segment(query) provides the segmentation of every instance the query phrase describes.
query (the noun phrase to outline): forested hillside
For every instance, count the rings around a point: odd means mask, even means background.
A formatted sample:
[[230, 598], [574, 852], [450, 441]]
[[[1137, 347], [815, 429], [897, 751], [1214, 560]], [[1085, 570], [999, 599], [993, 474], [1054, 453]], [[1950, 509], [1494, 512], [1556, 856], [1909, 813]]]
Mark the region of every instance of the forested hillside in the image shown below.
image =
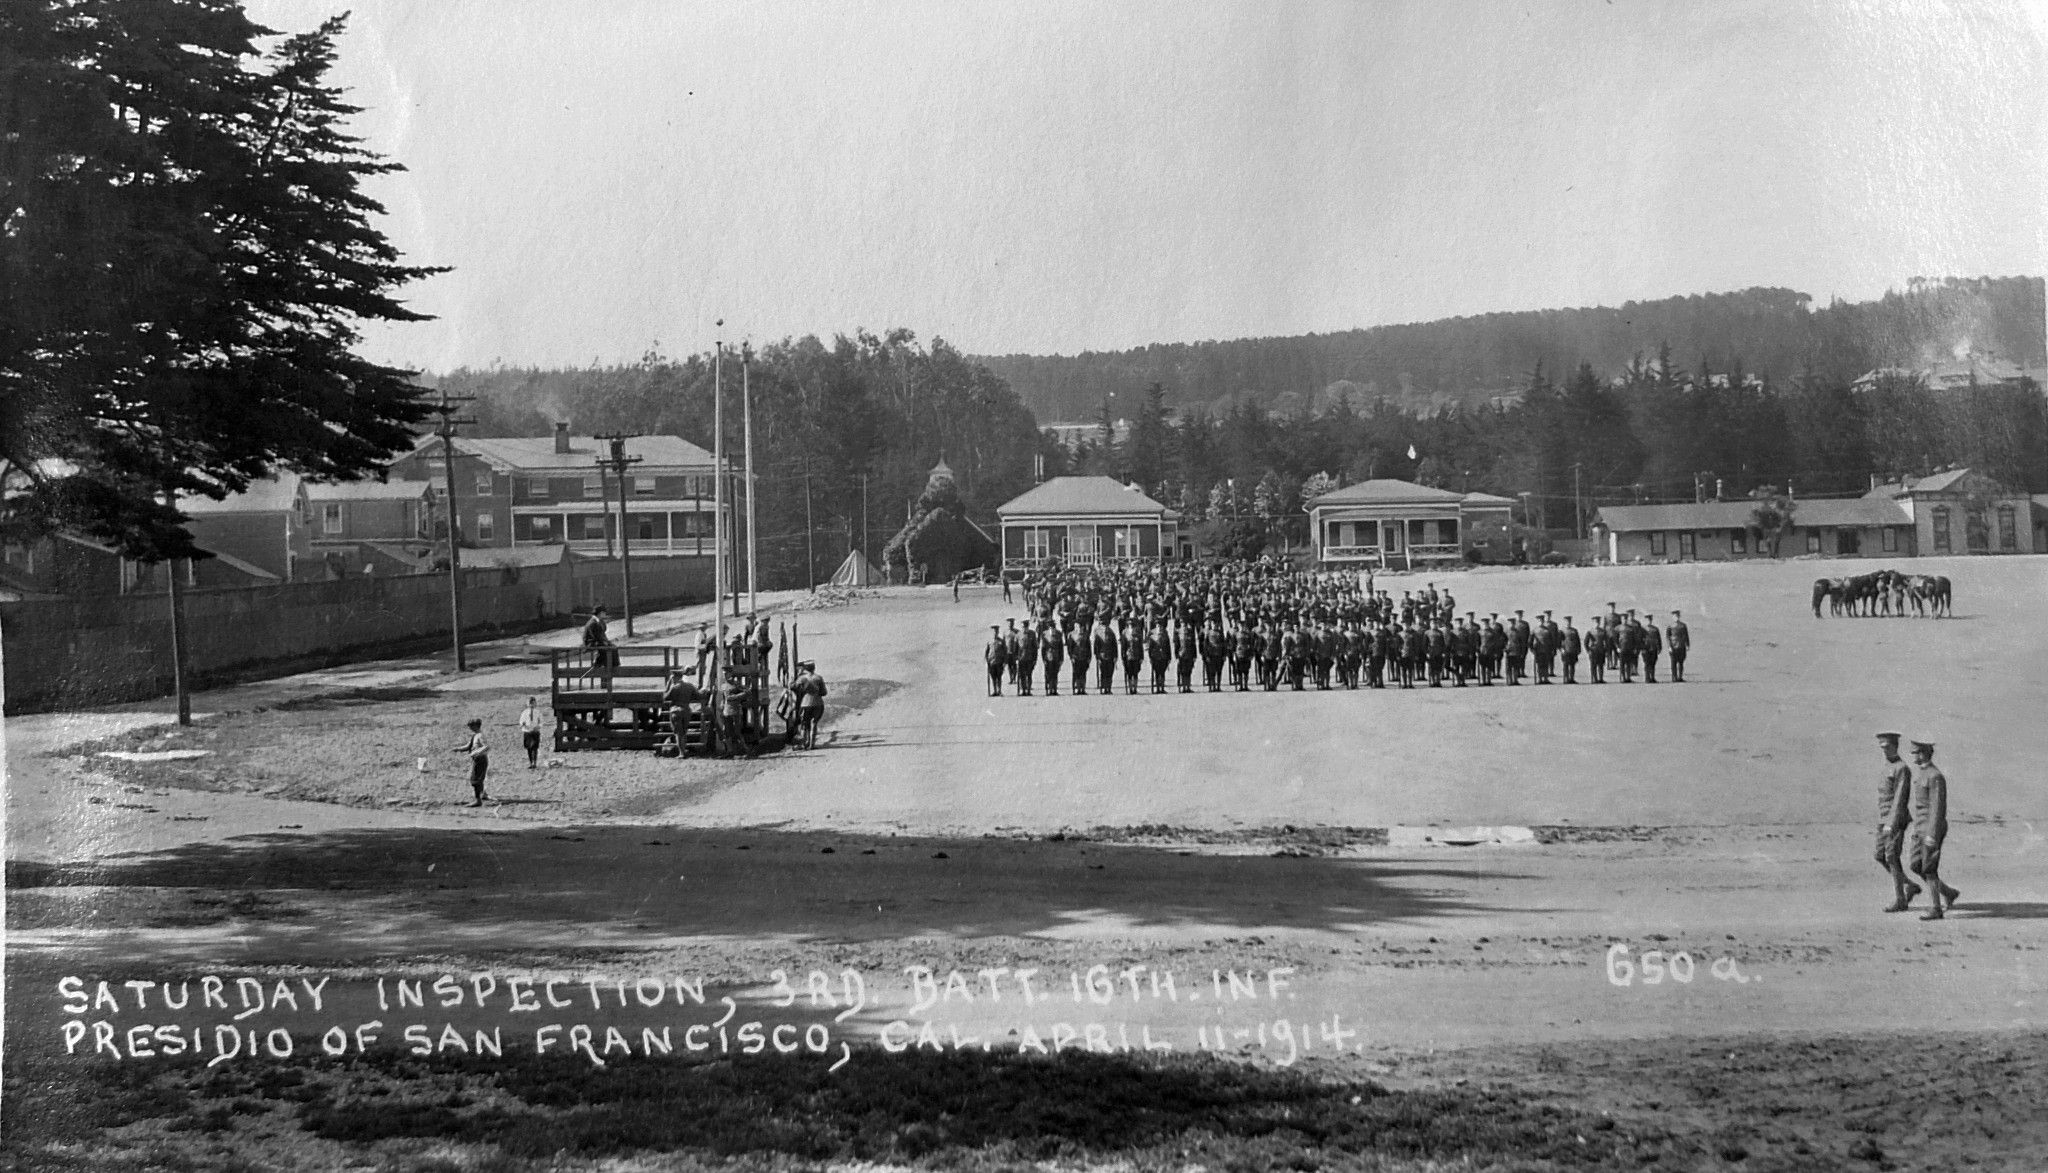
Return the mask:
[[1620, 307], [1512, 312], [1304, 336], [1153, 345], [1133, 350], [1063, 356], [1004, 355], [977, 359], [1008, 382], [1041, 422], [1094, 419], [1113, 394], [1119, 417], [1131, 414], [1143, 389], [1158, 382], [1170, 408], [1203, 407], [1213, 418], [1244, 402], [1285, 415], [1326, 409], [1342, 394], [1360, 408], [1381, 399], [1422, 412], [1453, 402], [1473, 404], [1520, 390], [1535, 367], [1566, 373], [1585, 363], [1610, 374], [1666, 345], [1681, 368], [1742, 369], [1781, 386], [1806, 373], [1843, 383], [1876, 366], [1916, 366], [1962, 350], [1992, 355], [2033, 368], [2048, 361], [2043, 279], [2015, 277], [1919, 281], [1875, 301], [1813, 307], [1807, 294], [1767, 288], [1628, 303]]

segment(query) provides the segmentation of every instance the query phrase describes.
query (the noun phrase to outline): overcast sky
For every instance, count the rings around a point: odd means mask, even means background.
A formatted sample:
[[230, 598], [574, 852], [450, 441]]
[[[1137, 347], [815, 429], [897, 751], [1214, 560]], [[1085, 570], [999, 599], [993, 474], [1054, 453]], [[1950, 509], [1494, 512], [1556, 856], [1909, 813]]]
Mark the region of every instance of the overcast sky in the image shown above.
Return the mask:
[[248, 0], [259, 22], [296, 32], [346, 4], [355, 12], [339, 65], [369, 144], [410, 169], [373, 187], [391, 212], [384, 228], [412, 260], [455, 269], [412, 288], [412, 303], [439, 321], [370, 331], [371, 357], [418, 366], [576, 364], [707, 350], [722, 316], [728, 340], [905, 327], [976, 353], [1069, 353], [1168, 341], [1307, 333], [1493, 311], [1588, 305], [1768, 285], [1861, 300], [1918, 275], [2043, 274], [2048, 248], [2048, 1], [1809, 0], [1252, 3], [832, 3], [516, 0]]

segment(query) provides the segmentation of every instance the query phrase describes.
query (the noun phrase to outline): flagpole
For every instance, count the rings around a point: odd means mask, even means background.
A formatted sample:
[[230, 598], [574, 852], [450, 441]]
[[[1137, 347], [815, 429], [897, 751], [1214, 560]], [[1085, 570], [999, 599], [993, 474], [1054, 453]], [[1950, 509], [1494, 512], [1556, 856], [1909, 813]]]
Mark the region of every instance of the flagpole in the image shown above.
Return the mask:
[[[711, 727], [719, 729], [722, 741], [724, 730], [719, 726], [721, 703], [719, 691], [724, 681], [724, 652], [726, 628], [723, 603], [726, 574], [725, 542], [726, 534], [722, 414], [722, 337], [715, 340], [713, 399], [714, 403], [714, 607], [717, 623], [712, 662], [712, 678], [702, 684], [709, 698]], [[721, 318], [714, 324], [722, 330]]]

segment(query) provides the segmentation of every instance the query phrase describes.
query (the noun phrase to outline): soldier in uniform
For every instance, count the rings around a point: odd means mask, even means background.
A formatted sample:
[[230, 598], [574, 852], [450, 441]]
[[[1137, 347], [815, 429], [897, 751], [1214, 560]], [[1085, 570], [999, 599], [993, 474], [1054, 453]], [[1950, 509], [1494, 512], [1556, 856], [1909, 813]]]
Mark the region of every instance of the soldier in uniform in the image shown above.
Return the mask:
[[1339, 672], [1346, 690], [1356, 690], [1359, 686], [1361, 665], [1365, 657], [1365, 638], [1355, 619], [1347, 624], [1341, 638], [1341, 649], [1339, 653]]
[[1028, 620], [1016, 637], [1016, 673], [1020, 696], [1032, 696], [1033, 680], [1039, 660], [1039, 641], [1036, 629]]
[[1401, 634], [1401, 679], [1404, 690], [1413, 688], [1418, 673], [1426, 667], [1427, 639], [1419, 624], [1407, 624]]
[[1001, 696], [1005, 675], [1009, 665], [1010, 649], [1000, 624], [991, 624], [991, 633], [985, 652], [985, 662], [989, 677], [989, 697]]
[[1569, 684], [1576, 684], [1576, 668], [1582, 653], [1583, 645], [1581, 634], [1575, 627], [1571, 616], [1566, 616], [1563, 630], [1560, 634], [1560, 645], [1563, 682]]
[[1441, 688], [1448, 652], [1448, 637], [1441, 620], [1431, 622], [1425, 633], [1425, 653], [1428, 681], [1431, 688]]
[[1883, 732], [1875, 735], [1886, 763], [1882, 768], [1879, 787], [1879, 807], [1874, 857], [1879, 866], [1891, 874], [1894, 884], [1894, 901], [1883, 910], [1888, 913], [1905, 911], [1921, 888], [1909, 880], [1904, 869], [1903, 850], [1909, 815], [1908, 809], [1913, 769], [1899, 755], [1900, 733]]
[[1220, 622], [1212, 618], [1200, 631], [1197, 641], [1197, 650], [1202, 660], [1204, 689], [1209, 692], [1219, 692], [1222, 686], [1223, 666], [1226, 658], [1227, 644]]
[[1939, 874], [1939, 864], [1948, 827], [1946, 812], [1947, 787], [1945, 776], [1933, 762], [1935, 746], [1931, 743], [1915, 741], [1912, 745], [1914, 760], [1910, 783], [1909, 810], [1911, 825], [1906, 855], [1911, 870], [1925, 881], [1931, 896], [1931, 910], [1920, 919], [1937, 921], [1945, 916], [1945, 907], [1952, 908], [1961, 893], [1943, 882]]
[[1662, 649], [1662, 638], [1653, 616], [1646, 615], [1639, 648], [1644, 675], [1644, 683], [1657, 683], [1655, 673], [1657, 660]]
[[1671, 624], [1667, 627], [1665, 641], [1669, 655], [1672, 683], [1684, 683], [1684, 670], [1689, 648], [1689, 630], [1683, 621], [1679, 610], [1673, 610]]
[[1605, 683], [1605, 675], [1610, 653], [1608, 630], [1603, 622], [1597, 617], [1589, 623], [1585, 638], [1585, 643], [1590, 683]]
[[1141, 673], [1145, 658], [1146, 646], [1145, 633], [1140, 623], [1135, 619], [1127, 619], [1120, 635], [1120, 640], [1127, 695], [1136, 695], [1139, 689]]
[[1174, 631], [1174, 650], [1176, 665], [1176, 676], [1178, 692], [1185, 694], [1193, 691], [1192, 682], [1193, 673], [1198, 657], [1198, 646], [1197, 629], [1190, 623], [1183, 621], [1176, 624]]
[[1062, 634], [1058, 627], [1048, 622], [1044, 625], [1040, 641], [1040, 652], [1044, 670], [1045, 695], [1057, 697], [1060, 673], [1065, 657], [1065, 647]]
[[1093, 657], [1097, 671], [1097, 691], [1104, 695], [1111, 694], [1114, 674], [1119, 652], [1117, 634], [1111, 625], [1109, 615], [1105, 612], [1098, 614], [1093, 637]]
[[1637, 657], [1641, 646], [1641, 626], [1632, 618], [1618, 629], [1618, 659], [1622, 684], [1633, 682]]
[[1087, 695], [1087, 676], [1091, 661], [1091, 629], [1089, 624], [1077, 622], [1065, 635], [1068, 658], [1071, 664], [1072, 693], [1078, 696]]
[[1257, 651], [1255, 631], [1240, 618], [1225, 635], [1226, 645], [1234, 690], [1241, 692], [1248, 691], [1251, 685], [1254, 664]]
[[1020, 634], [1014, 617], [1007, 618], [1008, 628], [1004, 635], [1010, 651], [1009, 668], [1009, 680], [1014, 685], [1018, 683], [1018, 662], [1022, 650]]
[[1167, 690], [1166, 678], [1172, 659], [1172, 640], [1164, 620], [1155, 620], [1147, 639], [1146, 650], [1151, 668], [1151, 690], [1153, 694], [1165, 694]]
[[1529, 647], [1526, 626], [1520, 621], [1522, 612], [1517, 611], [1515, 620], [1507, 622], [1505, 635], [1506, 643], [1505, 653], [1506, 683], [1511, 687], [1522, 682]]
[[1532, 634], [1531, 647], [1536, 669], [1536, 684], [1541, 685], [1552, 683], [1557, 645], [1556, 629], [1547, 611], [1540, 618]]
[[1278, 688], [1280, 667], [1284, 650], [1284, 640], [1281, 632], [1270, 618], [1262, 625], [1262, 645], [1260, 651], [1260, 665], [1263, 686], [1266, 691], [1274, 691]]

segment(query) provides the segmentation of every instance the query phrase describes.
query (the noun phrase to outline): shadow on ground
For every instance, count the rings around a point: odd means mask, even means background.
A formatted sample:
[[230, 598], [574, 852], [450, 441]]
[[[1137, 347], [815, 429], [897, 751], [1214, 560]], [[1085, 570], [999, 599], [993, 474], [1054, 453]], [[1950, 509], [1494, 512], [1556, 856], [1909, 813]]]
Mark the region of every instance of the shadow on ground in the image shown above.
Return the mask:
[[[265, 932], [304, 960], [308, 949], [329, 959], [445, 950], [646, 944], [666, 938], [709, 937], [857, 942], [934, 935], [970, 937], [1138, 931], [1166, 926], [1354, 932], [1376, 924], [1497, 911], [1464, 895], [1481, 875], [1431, 862], [1280, 855], [1208, 855], [1100, 841], [879, 837], [832, 833], [599, 826], [518, 830], [360, 830], [310, 835], [265, 835], [72, 865], [7, 864], [7, 886], [18, 896], [10, 928], [104, 934], [190, 926], [195, 920], [182, 903], [209, 900], [217, 923], [222, 892], [259, 893], [278, 907], [237, 919], [237, 941], [258, 950]], [[165, 936], [143, 952], [180, 955], [211, 944]], [[1527, 878], [1489, 870], [1487, 882]]]

